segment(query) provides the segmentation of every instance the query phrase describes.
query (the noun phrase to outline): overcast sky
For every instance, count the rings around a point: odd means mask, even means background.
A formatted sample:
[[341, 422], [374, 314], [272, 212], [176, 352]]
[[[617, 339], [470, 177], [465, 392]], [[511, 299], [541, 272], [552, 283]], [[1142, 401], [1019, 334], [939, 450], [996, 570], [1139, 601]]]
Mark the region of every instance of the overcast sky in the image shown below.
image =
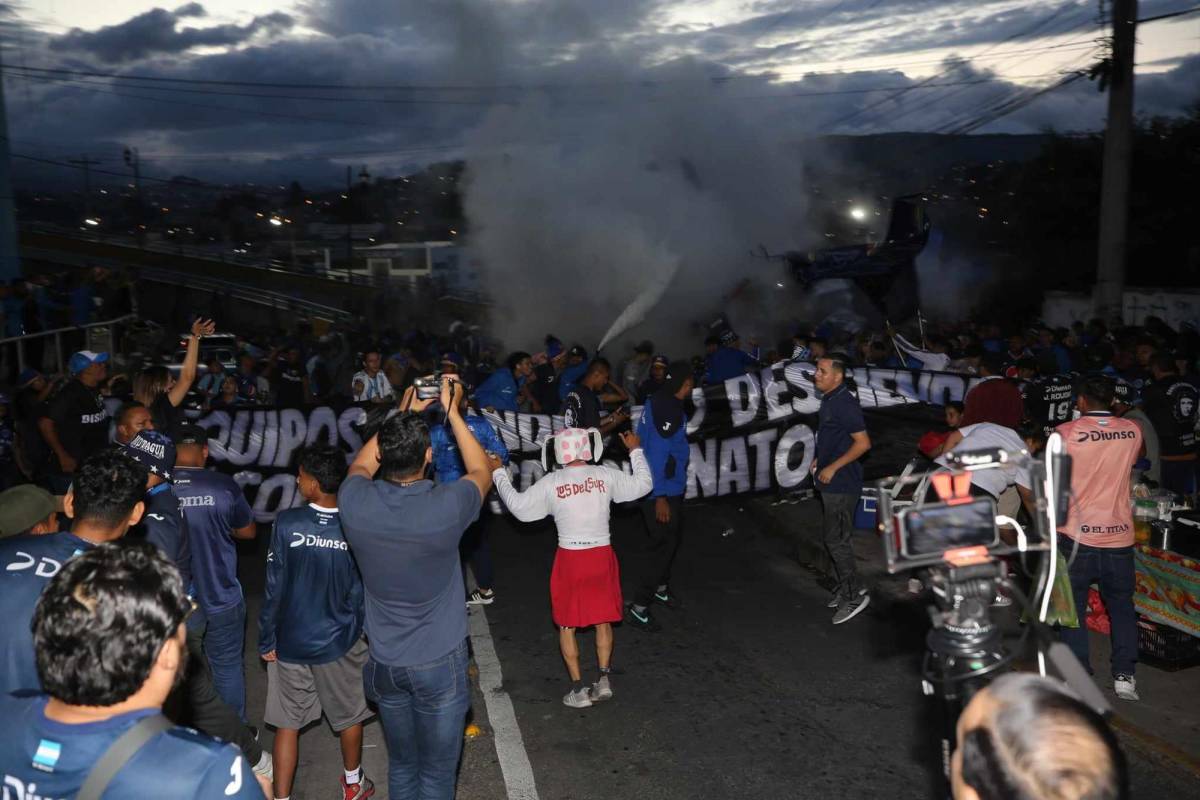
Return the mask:
[[[225, 180], [237, 175], [273, 180], [289, 174], [330, 183], [348, 161], [386, 173], [461, 154], [464, 143], [497, 150], [544, 143], [526, 129], [518, 142], [477, 135], [480, 130], [512, 130], [495, 122], [532, 105], [552, 110], [556, 137], [564, 139], [643, 106], [697, 106], [800, 139], [813, 134], [953, 130], [1097, 60], [1099, 28], [1096, 0], [787, 0], [309, 0], [291, 3], [215, 0], [162, 7], [140, 0], [29, 0], [9, 7], [3, 53], [12, 151], [57, 161], [86, 152], [119, 170], [123, 145], [138, 146], [149, 172]], [[1179, 114], [1200, 98], [1200, 13], [1140, 28], [1137, 93], [1139, 114]], [[984, 133], [1098, 129], [1103, 123], [1104, 100], [1093, 83], [1081, 79], [977, 130]], [[307, 85], [303, 88], [191, 83], [138, 83], [112, 80], [111, 75]], [[1142, 0], [1142, 18], [1193, 6], [1193, 0]]]

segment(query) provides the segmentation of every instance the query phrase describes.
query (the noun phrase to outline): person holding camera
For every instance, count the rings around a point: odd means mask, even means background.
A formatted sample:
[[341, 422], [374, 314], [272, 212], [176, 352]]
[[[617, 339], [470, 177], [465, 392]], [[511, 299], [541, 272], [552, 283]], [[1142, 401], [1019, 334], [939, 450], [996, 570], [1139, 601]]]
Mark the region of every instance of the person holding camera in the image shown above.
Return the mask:
[[492, 485], [492, 471], [500, 466], [500, 459], [489, 459], [462, 416], [458, 395], [465, 390], [452, 376], [443, 376], [440, 401], [467, 471], [460, 480], [438, 485], [426, 478], [433, 456], [429, 427], [420, 414], [433, 400], [411, 400], [410, 409], [387, 420], [359, 451], [338, 494], [342, 529], [360, 568], [365, 592], [365, 627], [369, 642], [369, 658], [363, 673], [366, 694], [377, 706], [389, 754], [389, 798], [453, 798], [466, 714], [470, 701], [465, 594], [459, 558], [459, 543], [465, 529], [477, 519], [483, 501]]
[[232, 745], [169, 722], [161, 713], [163, 703], [182, 677], [187, 657], [185, 625], [195, 606], [187, 594], [178, 571], [155, 546], [147, 542], [102, 544], [71, 559], [47, 584], [33, 613], [32, 634], [40, 683], [46, 694], [0, 695], [0, 717], [6, 724], [0, 739], [0, 772], [4, 777], [3, 797], [26, 798], [104, 797], [231, 798], [262, 800], [265, 790], [243, 755]]
[[1067, 692], [1059, 682], [1033, 674], [1013, 673], [1003, 675], [976, 694], [960, 715], [957, 726], [957, 745], [951, 760], [951, 788], [953, 800], [1127, 800], [1130, 795], [1127, 763], [1116, 738], [1099, 714]]
[[[598, 464], [603, 441], [598, 430], [569, 428], [552, 437], [556, 463], [564, 468], [546, 474], [525, 492], [517, 492], [505, 470], [497, 468], [492, 476], [502, 500], [517, 519], [527, 523], [554, 516], [558, 534], [558, 546], [550, 580], [552, 617], [559, 630], [560, 650], [571, 680], [571, 687], [562, 702], [569, 707], [584, 708], [613, 697], [609, 676], [613, 641], [612, 623], [622, 620], [623, 610], [618, 562], [610, 543], [609, 519], [613, 502], [631, 502], [651, 492], [654, 482], [637, 434], [626, 431], [621, 438], [630, 453], [633, 474]], [[599, 679], [588, 689], [582, 679], [575, 629], [595, 626]]]
[[870, 597], [866, 587], [859, 583], [852, 543], [854, 510], [861, 497], [863, 469], [860, 459], [870, 450], [871, 444], [859, 402], [846, 383], [846, 357], [840, 354], [819, 357], [813, 383], [822, 394], [815, 455], [812, 465], [815, 487], [820, 494], [822, 503], [824, 540], [832, 562], [837, 584], [828, 606], [836, 609], [832, 624], [841, 624], [851, 619], [867, 607]]

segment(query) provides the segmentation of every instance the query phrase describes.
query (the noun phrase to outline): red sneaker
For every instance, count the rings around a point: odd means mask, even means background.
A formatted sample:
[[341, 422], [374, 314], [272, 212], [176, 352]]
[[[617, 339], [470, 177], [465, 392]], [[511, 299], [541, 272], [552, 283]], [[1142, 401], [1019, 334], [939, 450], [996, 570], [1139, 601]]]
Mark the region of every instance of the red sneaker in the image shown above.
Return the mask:
[[363, 774], [358, 783], [354, 784], [347, 784], [344, 774], [340, 779], [343, 790], [344, 800], [365, 800], [371, 797], [375, 794], [375, 785]]

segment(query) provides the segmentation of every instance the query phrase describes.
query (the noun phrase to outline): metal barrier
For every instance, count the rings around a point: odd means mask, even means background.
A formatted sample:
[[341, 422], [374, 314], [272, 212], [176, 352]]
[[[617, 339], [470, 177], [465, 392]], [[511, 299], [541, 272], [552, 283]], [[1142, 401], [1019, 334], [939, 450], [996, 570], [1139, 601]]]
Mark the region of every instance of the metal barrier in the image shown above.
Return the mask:
[[[57, 372], [61, 373], [65, 371], [66, 364], [63, 353], [62, 342], [62, 334], [67, 333], [74, 333], [82, 331], [87, 335], [87, 331], [103, 327], [108, 327], [136, 320], [137, 314], [128, 314], [111, 320], [89, 323], [82, 326], [73, 326], [31, 333], [16, 337], [11, 337], [0, 339], [0, 346], [11, 344], [15, 345], [19, 370], [26, 369], [25, 343], [33, 340], [54, 337], [54, 350], [56, 358]], [[40, 368], [44, 365], [36, 365]]]

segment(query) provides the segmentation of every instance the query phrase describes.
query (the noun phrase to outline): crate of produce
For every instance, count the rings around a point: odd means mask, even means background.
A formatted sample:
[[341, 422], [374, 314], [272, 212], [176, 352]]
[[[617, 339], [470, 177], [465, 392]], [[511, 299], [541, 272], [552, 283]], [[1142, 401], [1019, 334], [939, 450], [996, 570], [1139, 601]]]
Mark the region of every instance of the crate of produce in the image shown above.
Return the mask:
[[1173, 671], [1200, 664], [1200, 639], [1166, 625], [1149, 620], [1139, 615], [1138, 620], [1138, 648], [1141, 659], [1155, 666], [1169, 671]]

